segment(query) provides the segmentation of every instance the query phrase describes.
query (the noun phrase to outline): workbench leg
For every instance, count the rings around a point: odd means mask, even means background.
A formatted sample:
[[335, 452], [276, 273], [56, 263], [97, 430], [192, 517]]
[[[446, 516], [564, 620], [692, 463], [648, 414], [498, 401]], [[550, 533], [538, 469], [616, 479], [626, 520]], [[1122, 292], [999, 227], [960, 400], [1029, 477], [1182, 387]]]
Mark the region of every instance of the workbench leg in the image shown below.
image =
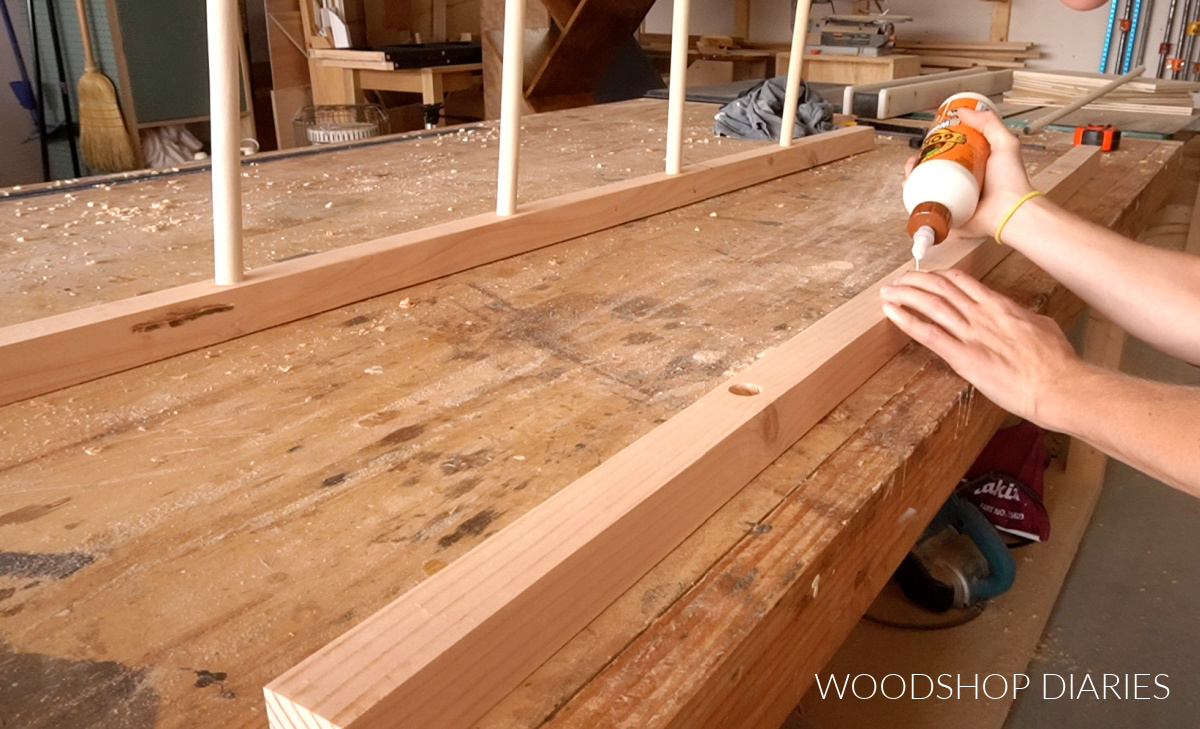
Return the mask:
[[[444, 102], [444, 93], [443, 76], [439, 73], [435, 74], [431, 68], [423, 68], [421, 71], [421, 76], [423, 103], [427, 105], [440, 104]], [[436, 126], [444, 126], [444, 121], [440, 116]]]
[[[1084, 361], [1112, 371], [1119, 371], [1126, 336], [1124, 331], [1093, 309], [1088, 315], [1084, 330], [1081, 357]], [[1084, 441], [1071, 438], [1066, 463], [1066, 475], [1069, 482], [1076, 484], [1098, 485], [1103, 480], [1108, 457], [1102, 452]]]
[[312, 83], [313, 101], [314, 105], [344, 105], [364, 103], [365, 97], [363, 90], [358, 83], [357, 74], [353, 69], [319, 66], [316, 61], [310, 60], [310, 74]]

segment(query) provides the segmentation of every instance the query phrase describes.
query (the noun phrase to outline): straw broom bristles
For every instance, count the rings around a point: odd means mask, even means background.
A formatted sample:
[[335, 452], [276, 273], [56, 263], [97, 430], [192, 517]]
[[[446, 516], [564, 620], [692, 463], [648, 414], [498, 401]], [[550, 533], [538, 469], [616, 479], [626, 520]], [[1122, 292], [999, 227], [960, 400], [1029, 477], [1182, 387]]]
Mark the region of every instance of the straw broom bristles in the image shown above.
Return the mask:
[[86, 69], [78, 84], [80, 147], [81, 154], [88, 167], [98, 172], [113, 173], [136, 169], [136, 158], [116, 97], [115, 89], [111, 81], [94, 67]]
[[84, 0], [75, 0], [85, 58], [85, 70], [78, 84], [78, 109], [80, 137], [80, 151], [88, 167], [97, 172], [112, 173], [131, 170], [137, 168], [137, 160], [117, 102], [115, 89], [111, 81], [96, 68], [84, 6]]

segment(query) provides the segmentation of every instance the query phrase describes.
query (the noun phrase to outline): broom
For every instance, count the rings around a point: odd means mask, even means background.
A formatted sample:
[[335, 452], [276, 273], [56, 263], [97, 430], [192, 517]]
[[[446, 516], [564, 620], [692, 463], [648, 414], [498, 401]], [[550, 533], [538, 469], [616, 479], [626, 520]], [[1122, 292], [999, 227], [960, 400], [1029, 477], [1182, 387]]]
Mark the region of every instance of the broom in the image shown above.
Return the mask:
[[78, 110], [81, 153], [88, 167], [98, 172], [113, 173], [131, 170], [137, 167], [136, 157], [116, 97], [115, 89], [112, 83], [96, 66], [85, 11], [84, 0], [75, 0], [85, 58], [85, 70], [78, 83]]

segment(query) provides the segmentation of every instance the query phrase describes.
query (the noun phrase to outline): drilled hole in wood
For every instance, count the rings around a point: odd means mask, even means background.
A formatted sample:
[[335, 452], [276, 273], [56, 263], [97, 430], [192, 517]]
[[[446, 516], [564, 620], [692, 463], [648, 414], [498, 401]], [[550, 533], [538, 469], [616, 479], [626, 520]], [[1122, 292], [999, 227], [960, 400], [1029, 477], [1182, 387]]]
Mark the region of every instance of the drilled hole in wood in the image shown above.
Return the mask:
[[762, 392], [762, 388], [756, 384], [748, 383], [738, 383], [730, 386], [729, 391], [735, 395], [744, 396], [751, 396], [759, 394]]

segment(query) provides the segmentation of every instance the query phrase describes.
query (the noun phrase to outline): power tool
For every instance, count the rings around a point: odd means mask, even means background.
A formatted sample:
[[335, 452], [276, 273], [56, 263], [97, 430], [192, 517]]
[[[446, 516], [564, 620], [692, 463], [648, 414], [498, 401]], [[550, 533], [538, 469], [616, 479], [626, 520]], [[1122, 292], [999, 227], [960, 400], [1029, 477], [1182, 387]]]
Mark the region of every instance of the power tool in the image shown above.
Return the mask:
[[810, 53], [833, 55], [853, 55], [873, 57], [889, 55], [895, 46], [895, 22], [911, 21], [912, 17], [888, 15], [831, 15], [809, 21]]
[[954, 607], [967, 607], [1002, 594], [1012, 586], [1015, 578], [1015, 563], [1002, 537], [977, 506], [958, 494], [953, 494], [943, 505], [894, 575], [897, 582], [907, 597], [915, 603], [933, 612], [944, 612]]

